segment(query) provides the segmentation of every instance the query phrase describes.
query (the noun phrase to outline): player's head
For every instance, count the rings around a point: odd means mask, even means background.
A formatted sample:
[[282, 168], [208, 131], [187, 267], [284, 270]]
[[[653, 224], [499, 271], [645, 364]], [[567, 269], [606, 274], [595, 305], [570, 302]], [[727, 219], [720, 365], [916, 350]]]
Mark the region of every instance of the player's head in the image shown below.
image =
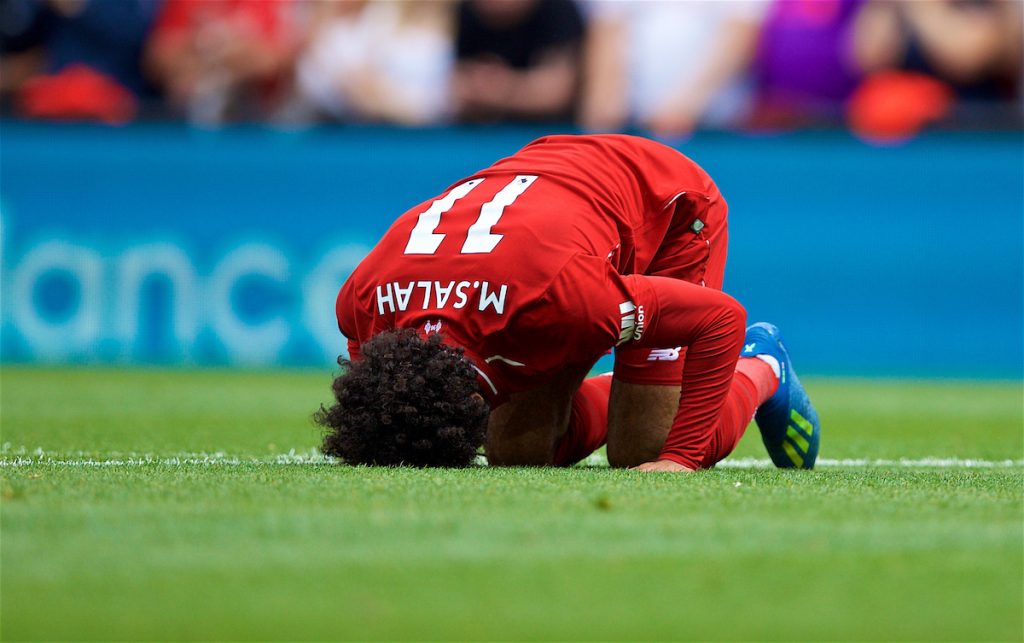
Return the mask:
[[489, 410], [479, 392], [474, 369], [462, 350], [444, 345], [441, 336], [433, 334], [423, 338], [412, 328], [381, 333], [359, 347], [363, 359], [353, 362], [338, 358], [344, 372], [332, 382], [336, 403], [329, 408], [322, 407], [314, 416], [315, 421], [327, 430], [322, 449], [325, 454], [338, 457], [350, 464], [463, 467], [471, 464], [484, 440]]

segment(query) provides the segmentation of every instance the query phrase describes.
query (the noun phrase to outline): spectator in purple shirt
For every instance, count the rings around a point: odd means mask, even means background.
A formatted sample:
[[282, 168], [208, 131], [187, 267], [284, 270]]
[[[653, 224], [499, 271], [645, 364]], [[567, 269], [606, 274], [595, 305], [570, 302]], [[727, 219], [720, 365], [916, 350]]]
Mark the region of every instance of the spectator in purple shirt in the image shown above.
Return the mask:
[[778, 0], [771, 8], [764, 24], [755, 61], [755, 74], [758, 87], [760, 120], [775, 124], [838, 116], [841, 112], [842, 103], [857, 85], [861, 75], [854, 58], [852, 44], [854, 22], [863, 0]]

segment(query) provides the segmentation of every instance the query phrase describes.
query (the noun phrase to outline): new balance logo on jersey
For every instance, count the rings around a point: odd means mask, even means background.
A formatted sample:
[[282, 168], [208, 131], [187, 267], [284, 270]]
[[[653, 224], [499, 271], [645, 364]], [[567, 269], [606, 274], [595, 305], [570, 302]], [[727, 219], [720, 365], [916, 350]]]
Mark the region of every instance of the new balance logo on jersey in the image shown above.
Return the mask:
[[681, 347], [672, 348], [654, 349], [650, 351], [647, 361], [677, 361], [680, 355]]
[[645, 325], [645, 311], [642, 305], [638, 307], [631, 301], [627, 301], [620, 304], [620, 310], [621, 320], [619, 340], [617, 346], [631, 339], [638, 340], [642, 337]]

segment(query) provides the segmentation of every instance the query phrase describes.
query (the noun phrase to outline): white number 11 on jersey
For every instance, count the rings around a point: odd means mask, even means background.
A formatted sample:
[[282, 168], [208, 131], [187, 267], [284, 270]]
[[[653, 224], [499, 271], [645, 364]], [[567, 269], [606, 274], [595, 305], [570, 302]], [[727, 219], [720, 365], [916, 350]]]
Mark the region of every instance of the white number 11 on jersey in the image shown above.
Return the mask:
[[[514, 203], [518, 197], [524, 193], [538, 177], [530, 175], [518, 175], [495, 195], [493, 199], [482, 206], [478, 219], [468, 230], [466, 239], [461, 250], [461, 254], [480, 254], [491, 253], [504, 236], [490, 232], [492, 227], [498, 223], [506, 207]], [[446, 235], [434, 233], [440, 223], [441, 215], [451, 209], [459, 199], [463, 198], [485, 180], [481, 178], [468, 181], [455, 187], [443, 198], [434, 201], [428, 209], [420, 214], [405, 249], [405, 254], [435, 254]]]

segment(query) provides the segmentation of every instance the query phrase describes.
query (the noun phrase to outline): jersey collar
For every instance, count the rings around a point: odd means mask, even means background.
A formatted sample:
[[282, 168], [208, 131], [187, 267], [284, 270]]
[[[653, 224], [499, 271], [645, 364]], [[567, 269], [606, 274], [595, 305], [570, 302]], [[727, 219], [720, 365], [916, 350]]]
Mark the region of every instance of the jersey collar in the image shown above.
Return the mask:
[[493, 370], [486, 362], [473, 352], [463, 347], [464, 353], [477, 375], [477, 380], [481, 393], [492, 409], [507, 401], [508, 397], [504, 392], [501, 384]]

